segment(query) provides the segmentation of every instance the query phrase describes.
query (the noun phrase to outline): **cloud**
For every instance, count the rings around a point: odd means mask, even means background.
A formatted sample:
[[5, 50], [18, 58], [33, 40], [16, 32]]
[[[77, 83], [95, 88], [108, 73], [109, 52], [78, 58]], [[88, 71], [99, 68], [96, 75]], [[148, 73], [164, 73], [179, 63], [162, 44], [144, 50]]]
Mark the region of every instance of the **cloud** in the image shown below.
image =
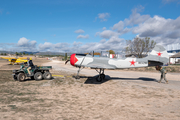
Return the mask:
[[111, 49], [116, 51], [117, 53], [118, 51], [121, 52], [125, 45], [125, 40], [122, 38], [120, 38], [116, 36], [111, 36], [113, 37], [109, 37], [111, 38], [107, 40], [105, 39], [103, 39], [98, 42], [92, 42], [84, 44], [81, 42], [74, 41], [72, 44], [64, 43], [59, 43], [53, 44], [49, 42], [45, 42], [44, 44], [39, 44], [39, 51], [52, 51], [61, 52], [78, 53], [84, 53], [94, 51], [100, 51], [98, 52], [105, 50], [109, 50]]
[[136, 8], [132, 9], [132, 13], [129, 17], [129, 18], [124, 19], [124, 21], [120, 21], [117, 23], [113, 25], [112, 30], [117, 30], [120, 34], [122, 31], [122, 34], [129, 32], [131, 29], [132, 28], [127, 28], [128, 26], [133, 27], [135, 25], [137, 25], [144, 22], [150, 18], [150, 15], [139, 15], [141, 14], [137, 12], [141, 12], [144, 8], [144, 7], [140, 5], [141, 6], [139, 6]]
[[[166, 45], [177, 42], [180, 43], [180, 16], [175, 19], [167, 19], [163, 17], [156, 15], [152, 17], [149, 15], [142, 15], [139, 13], [137, 12], [141, 12], [144, 8], [145, 7], [140, 6], [139, 7], [132, 10], [132, 14], [127, 18], [122, 21], [122, 20], [117, 23], [113, 25], [112, 30], [116, 31], [120, 34], [118, 35], [122, 35], [126, 33], [132, 33], [136, 35], [138, 34], [140, 38], [141, 37], [149, 37], [156, 41], [157, 43], [161, 44]], [[103, 34], [99, 32], [97, 32], [98, 35]], [[108, 34], [105, 36], [109, 36], [109, 34]], [[112, 34], [111, 38], [113, 36]], [[108, 37], [107, 37], [105, 38], [110, 38]], [[101, 35], [102, 36], [105, 34]]]
[[106, 39], [103, 39], [99, 42], [102, 43], [106, 42]]
[[[180, 31], [180, 22], [176, 22], [180, 20], [180, 17], [179, 17], [176, 19], [175, 20], [171, 19], [166, 19], [162, 17], [156, 16], [152, 17], [154, 18], [149, 18], [148, 20], [143, 23], [139, 24], [139, 26], [133, 28], [133, 33], [139, 33], [140, 37], [144, 37], [148, 36], [152, 37], [159, 36], [163, 36], [161, 37], [165, 36], [171, 38], [175, 38], [173, 39], [179, 38], [178, 32]], [[175, 36], [172, 36], [173, 35]]]
[[102, 32], [97, 32], [95, 36], [99, 35], [99, 36], [103, 38], [108, 39], [113, 36], [119, 36], [120, 34], [111, 30], [105, 30]]
[[107, 18], [110, 17], [110, 13], [100, 13], [99, 12], [98, 17], [98, 18], [102, 21], [100, 22], [107, 21]]
[[38, 47], [39, 51], [44, 51], [59, 52], [64, 52], [69, 51], [69, 44], [67, 43], [58, 43], [54, 44], [49, 42], [45, 42], [44, 44], [39, 44]]
[[74, 31], [76, 33], [84, 33], [85, 31], [81, 29]]
[[78, 42], [74, 41], [73, 45], [74, 47], [78, 47], [82, 45], [82, 42]]
[[34, 41], [29, 41], [27, 38], [23, 37], [21, 38], [20, 38], [17, 44], [18, 47], [31, 48], [32, 48], [36, 47], [36, 43], [38, 42]]
[[151, 39], [156, 41], [157, 44], [162, 45], [165, 47], [168, 45], [180, 43], [180, 38], [173, 39], [165, 37], [157, 36], [159, 37], [151, 37]]
[[83, 39], [88, 39], [89, 37], [89, 35], [78, 35], [77, 38], [78, 39], [82, 38]]
[[23, 37], [21, 38], [20, 38], [17, 44], [17, 45], [21, 47], [28, 46], [28, 44], [29, 40], [27, 38]]
[[102, 30], [106, 30], [106, 27], [103, 27]]
[[131, 26], [139, 24], [144, 22], [150, 18], [150, 15], [139, 15], [141, 14], [137, 12], [141, 12], [144, 8], [143, 6], [138, 6], [138, 7], [132, 10], [132, 14], [130, 15], [129, 19], [125, 19], [124, 22], [126, 25], [126, 26], [131, 25]]
[[53, 44], [49, 42], [45, 42], [44, 44], [39, 44], [39, 46], [38, 46], [40, 51], [50, 50], [53, 45]]
[[37, 51], [37, 42], [34, 40], [31, 41], [24, 37], [23, 37], [19, 39], [17, 43], [0, 43], [0, 49], [2, 49], [8, 51], [14, 52], [29, 51], [33, 52]]
[[114, 30], [118, 30], [116, 31], [121, 32], [124, 28], [124, 22], [122, 21], [117, 22], [119, 23], [113, 24], [115, 25], [111, 28]]
[[[75, 53], [79, 52], [80, 53], [84, 53], [94, 51], [98, 51], [109, 50], [111, 49], [117, 51], [115, 52], [120, 51], [124, 48], [125, 44], [125, 40], [122, 38], [117, 37], [119, 36], [113, 36], [109, 38], [111, 39], [105, 40], [107, 39], [103, 39], [98, 42], [92, 42], [84, 44], [81, 42], [74, 41], [72, 44], [66, 43], [58, 43], [54, 44], [50, 42], [45, 42], [38, 45], [37, 48], [31, 48], [26, 46], [28, 46], [27, 43], [30, 43], [33, 47], [36, 43], [36, 41], [30, 41], [24, 38], [21, 38], [19, 42], [19, 45], [16, 45], [16, 47], [13, 47], [10, 49], [9, 50], [18, 52], [23, 51], [32, 51], [30, 52], [36, 51], [40, 51], [45, 52], [43, 51], [60, 52], [66, 52]], [[5, 48], [5, 44], [0, 45], [0, 50], [2, 47], [2, 50], [6, 49], [7, 51], [7, 44]], [[13, 43], [12, 45], [14, 45]], [[26, 49], [27, 48], [29, 49]]]
[[175, 30], [177, 31], [174, 31], [167, 33], [165, 37], [173, 39], [180, 38], [180, 30]]
[[110, 49], [117, 51], [115, 52], [122, 51], [122, 48], [123, 50], [125, 44], [125, 40], [123, 38], [119, 38], [115, 36], [112, 37], [108, 40], [102, 39], [100, 42], [88, 43], [85, 44], [78, 48], [80, 49], [76, 50], [76, 51], [80, 52], [84, 52], [87, 51], [85, 52], [95, 51], [111, 50]]

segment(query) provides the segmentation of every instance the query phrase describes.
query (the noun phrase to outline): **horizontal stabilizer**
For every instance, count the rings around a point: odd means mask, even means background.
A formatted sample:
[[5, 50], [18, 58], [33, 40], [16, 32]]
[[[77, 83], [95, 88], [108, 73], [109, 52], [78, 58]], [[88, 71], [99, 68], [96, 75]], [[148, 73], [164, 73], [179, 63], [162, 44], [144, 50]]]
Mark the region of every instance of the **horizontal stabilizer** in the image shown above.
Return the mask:
[[154, 61], [148, 60], [148, 66], [159, 66], [163, 65], [163, 63], [158, 61]]

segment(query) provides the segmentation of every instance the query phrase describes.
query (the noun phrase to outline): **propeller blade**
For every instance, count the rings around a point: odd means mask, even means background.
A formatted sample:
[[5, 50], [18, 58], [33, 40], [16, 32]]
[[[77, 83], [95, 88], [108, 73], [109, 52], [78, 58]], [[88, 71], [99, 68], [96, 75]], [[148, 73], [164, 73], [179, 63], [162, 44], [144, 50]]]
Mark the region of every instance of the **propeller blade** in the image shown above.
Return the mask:
[[71, 60], [66, 60], [65, 64], [66, 64]]

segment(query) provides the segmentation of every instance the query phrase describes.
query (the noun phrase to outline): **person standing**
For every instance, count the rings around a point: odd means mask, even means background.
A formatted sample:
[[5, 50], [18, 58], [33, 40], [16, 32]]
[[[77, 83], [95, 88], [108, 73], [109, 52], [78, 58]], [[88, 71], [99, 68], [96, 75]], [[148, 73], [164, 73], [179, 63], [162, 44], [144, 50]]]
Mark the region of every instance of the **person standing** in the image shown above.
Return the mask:
[[157, 82], [160, 83], [161, 83], [161, 81], [163, 78], [166, 82], [166, 84], [168, 84], [168, 80], [166, 78], [167, 71], [165, 70], [166, 69], [161, 66], [156, 66], [156, 70], [160, 71], [161, 73], [161, 77], [159, 81]]

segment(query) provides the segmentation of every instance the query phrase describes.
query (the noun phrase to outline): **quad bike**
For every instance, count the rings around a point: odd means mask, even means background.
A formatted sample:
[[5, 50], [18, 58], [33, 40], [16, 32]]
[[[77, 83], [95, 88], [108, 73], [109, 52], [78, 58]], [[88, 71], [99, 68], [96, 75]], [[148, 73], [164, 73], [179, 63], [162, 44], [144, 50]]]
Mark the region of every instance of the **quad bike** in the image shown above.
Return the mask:
[[13, 75], [12, 73], [14, 80], [17, 80], [21, 82], [25, 80], [26, 77], [30, 77], [31, 79], [40, 80], [44, 79], [48, 80], [52, 78], [52, 76], [50, 72], [48, 71], [53, 68], [51, 67], [53, 66], [40, 66], [34, 65], [36, 66], [31, 67], [30, 72], [32, 74], [28, 74], [27, 67], [26, 67], [23, 65], [21, 65], [19, 70], [13, 70]]

